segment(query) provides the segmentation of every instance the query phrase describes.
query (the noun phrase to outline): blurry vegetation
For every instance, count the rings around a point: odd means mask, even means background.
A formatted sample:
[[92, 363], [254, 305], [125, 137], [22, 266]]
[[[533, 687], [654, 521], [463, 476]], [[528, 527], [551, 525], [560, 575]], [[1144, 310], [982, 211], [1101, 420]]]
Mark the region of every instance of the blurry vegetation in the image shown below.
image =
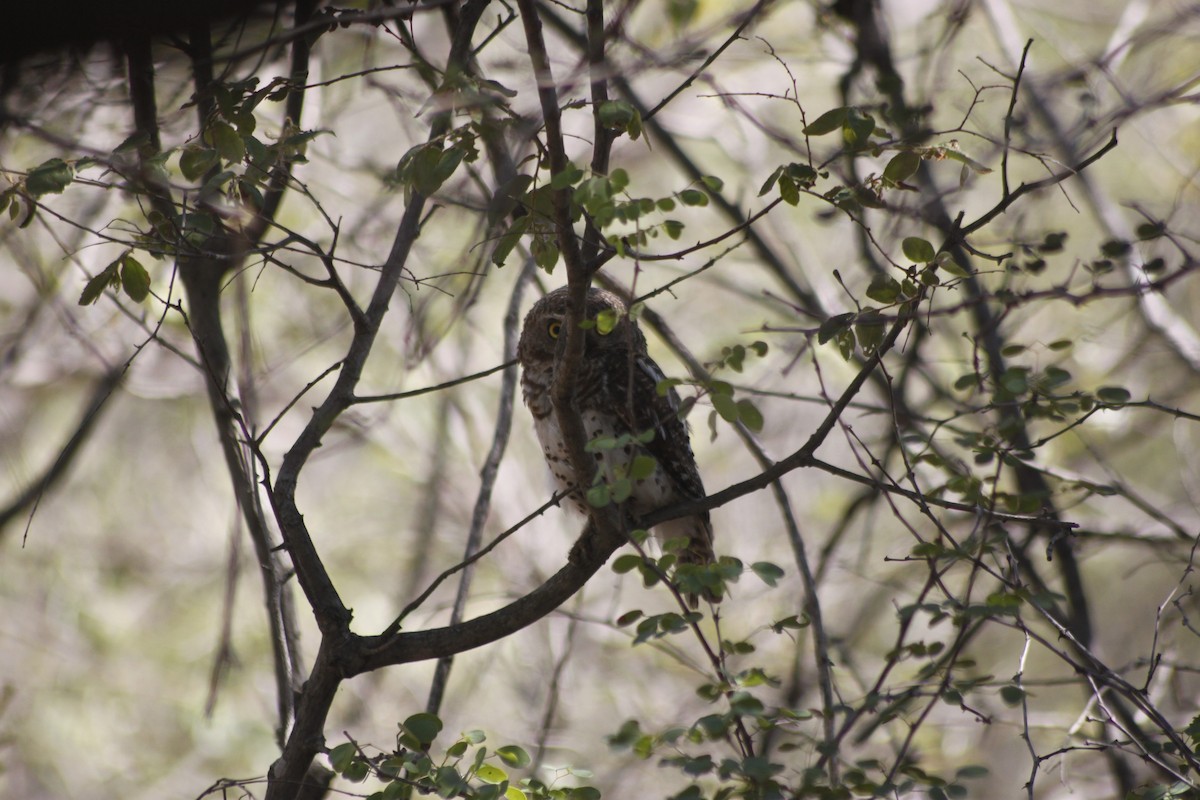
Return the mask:
[[[132, 26], [27, 42], [5, 73], [0, 138], [0, 353], [0, 548], [0, 788], [10, 797], [445, 797], [502, 798], [1196, 797], [1200, 791], [1200, 648], [1193, 562], [1200, 529], [1200, 332], [1198, 325], [1200, 9], [1188, 2], [1092, 3], [618, 0], [321, 3], [297, 0]], [[722, 558], [712, 568], [674, 572], [673, 544], [659, 549], [617, 513], [629, 480], [593, 485], [590, 524], [557, 506], [515, 384], [514, 339], [533, 295], [560, 285], [599, 284], [625, 294], [688, 414]], [[727, 599], [693, 612], [680, 597], [720, 585]], [[640, 526], [696, 510], [694, 504], [660, 511]], [[583, 453], [627, 443], [571, 441]]]

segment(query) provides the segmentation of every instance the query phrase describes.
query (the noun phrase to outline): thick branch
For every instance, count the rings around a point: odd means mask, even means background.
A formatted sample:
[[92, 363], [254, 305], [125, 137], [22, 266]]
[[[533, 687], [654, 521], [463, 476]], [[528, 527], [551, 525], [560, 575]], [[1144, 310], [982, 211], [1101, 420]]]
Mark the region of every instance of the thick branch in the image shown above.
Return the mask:
[[[426, 197], [413, 190], [370, 301], [363, 315], [355, 320], [355, 332], [334, 386], [284, 457], [275, 483], [268, 492], [296, 570], [297, 577], [312, 607], [323, 639], [310, 679], [300, 697], [294, 727], [288, 736], [281, 755], [272, 767], [267, 799], [272, 800], [295, 796], [306, 783], [306, 777], [316, 755], [321, 751], [323, 726], [339, 682], [346, 674], [339, 664], [342, 658], [357, 651], [353, 644], [358, 639], [349, 631], [350, 613], [341, 600], [315, 548], [295, 498], [301, 470], [337, 418], [354, 402], [354, 392], [415, 240], [419, 234]], [[473, 34], [488, 0], [471, 0], [464, 5], [450, 53], [448, 74], [469, 57]], [[450, 109], [434, 115], [428, 141], [440, 140], [450, 128]]]
[[381, 637], [366, 637], [361, 640], [363, 648], [344, 662], [345, 678], [386, 666], [438, 658], [459, 653], [500, 640], [526, 627], [551, 613], [582, 588], [625, 540], [623, 536], [608, 537], [585, 530], [590, 543], [588, 548], [577, 548], [571, 561], [535, 590], [501, 609], [458, 625], [410, 633], [402, 633], [388, 639]]

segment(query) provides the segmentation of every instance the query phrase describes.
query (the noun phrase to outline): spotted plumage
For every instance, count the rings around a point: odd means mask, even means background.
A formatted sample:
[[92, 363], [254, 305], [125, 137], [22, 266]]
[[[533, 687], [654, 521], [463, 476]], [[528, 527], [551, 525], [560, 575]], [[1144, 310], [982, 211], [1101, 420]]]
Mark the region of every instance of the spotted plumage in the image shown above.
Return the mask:
[[[593, 322], [585, 331], [585, 355], [576, 374], [574, 397], [589, 441], [620, 440], [621, 445], [594, 453], [602, 480], [611, 485], [637, 471], [624, 509], [636, 518], [666, 506], [706, 496], [683, 421], [679, 417], [679, 397], [673, 389], [661, 395], [656, 389], [665, 376], [648, 354], [645, 338], [617, 295], [593, 287], [588, 292], [584, 318]], [[524, 400], [534, 418], [535, 429], [548, 465], [561, 491], [578, 485], [554, 410], [551, 393], [566, 339], [567, 291], [565, 286], [540, 299], [527, 314], [518, 347]], [[688, 544], [679, 554], [680, 564], [706, 564], [714, 561], [710, 518], [706, 511], [660, 524], [654, 531], [661, 541], [682, 537]], [[584, 493], [576, 489], [568, 496], [582, 513], [588, 513]], [[638, 456], [650, 456], [656, 462], [646, 475], [648, 462], [633, 463]], [[697, 598], [688, 597], [694, 607]]]

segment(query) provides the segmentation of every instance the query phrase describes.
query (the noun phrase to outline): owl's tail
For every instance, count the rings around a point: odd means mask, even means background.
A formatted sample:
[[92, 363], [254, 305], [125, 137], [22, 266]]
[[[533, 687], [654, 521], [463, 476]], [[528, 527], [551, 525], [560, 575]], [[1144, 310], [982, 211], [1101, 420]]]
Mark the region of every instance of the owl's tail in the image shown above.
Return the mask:
[[[692, 565], [699, 567], [705, 567], [717, 562], [713, 546], [713, 531], [708, 513], [704, 513], [665, 522], [656, 531], [662, 541], [678, 538], [686, 539], [688, 545], [678, 553], [678, 566]], [[685, 594], [685, 600], [692, 609], [698, 608], [701, 597], [708, 602], [715, 603], [721, 600], [721, 592], [706, 586], [700, 593], [690, 592]]]

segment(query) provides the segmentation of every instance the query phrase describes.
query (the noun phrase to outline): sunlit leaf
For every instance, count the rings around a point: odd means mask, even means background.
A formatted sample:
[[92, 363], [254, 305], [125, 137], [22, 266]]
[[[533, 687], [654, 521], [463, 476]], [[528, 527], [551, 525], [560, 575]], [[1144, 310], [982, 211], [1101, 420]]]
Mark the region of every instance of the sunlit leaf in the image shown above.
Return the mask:
[[508, 774], [503, 770], [498, 767], [488, 764], [484, 764], [477, 768], [475, 775], [482, 781], [491, 784], [498, 784], [504, 781], [508, 780]]
[[149, 294], [150, 280], [149, 274], [142, 264], [127, 253], [121, 260], [121, 284], [124, 291], [132, 300], [139, 303], [145, 300]]
[[586, 496], [587, 501], [592, 507], [601, 508], [609, 505], [612, 499], [610, 489], [607, 484], [598, 484], [589, 489]]
[[523, 768], [530, 764], [532, 760], [528, 753], [521, 747], [514, 745], [506, 745], [497, 749], [497, 754], [504, 763], [512, 767]]
[[635, 480], [639, 480], [647, 478], [652, 475], [657, 467], [657, 460], [651, 456], [645, 455], [638, 455], [634, 459], [630, 467], [630, 476]]

